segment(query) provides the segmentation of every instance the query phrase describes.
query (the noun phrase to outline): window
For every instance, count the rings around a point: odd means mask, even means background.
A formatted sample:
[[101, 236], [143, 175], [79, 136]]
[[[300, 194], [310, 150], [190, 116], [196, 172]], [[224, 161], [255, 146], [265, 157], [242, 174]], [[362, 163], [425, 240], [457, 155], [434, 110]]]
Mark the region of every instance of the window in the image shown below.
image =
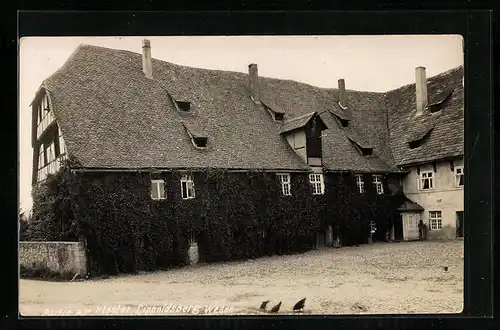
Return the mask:
[[280, 181], [282, 188], [282, 194], [286, 196], [290, 196], [291, 194], [291, 190], [290, 175], [288, 174], [277, 174], [278, 177]]
[[194, 144], [195, 142], [196, 147], [200, 148], [204, 148], [207, 147], [207, 137], [195, 137], [194, 139], [193, 137]]
[[357, 186], [360, 193], [364, 193], [364, 184], [363, 177], [360, 173], [359, 175], [355, 175], [356, 183]]
[[432, 189], [434, 188], [433, 183], [433, 172], [431, 171], [424, 171], [420, 173], [420, 189], [423, 190], [427, 190]]
[[440, 230], [442, 227], [442, 220], [441, 211], [430, 211], [429, 213], [430, 229], [433, 230]]
[[324, 189], [323, 174], [310, 174], [309, 177], [312, 188], [313, 195], [320, 195], [324, 193]]
[[47, 163], [51, 163], [54, 159], [55, 161], [55, 147], [53, 142], [48, 146], [47, 151]]
[[40, 169], [44, 167], [45, 166], [44, 155], [44, 148], [42, 144], [39, 149], [39, 161], [38, 168]]
[[183, 175], [181, 179], [181, 189], [182, 199], [191, 199], [195, 197], [195, 194], [194, 183], [191, 175]]
[[380, 175], [373, 175], [373, 183], [375, 186], [378, 195], [379, 194], [383, 194], [384, 190], [383, 192], [382, 176]]
[[178, 108], [182, 111], [189, 111], [191, 107], [191, 103], [190, 102], [180, 101], [176, 101]]
[[59, 154], [65, 154], [66, 152], [66, 148], [64, 140], [62, 136], [62, 132], [61, 132], [60, 128], [58, 128], [59, 142]]
[[455, 167], [455, 184], [458, 188], [459, 187], [464, 185], [463, 181], [464, 179], [464, 175], [463, 166], [459, 166]]
[[166, 199], [165, 188], [165, 184], [164, 180], [151, 180], [151, 198], [154, 200]]

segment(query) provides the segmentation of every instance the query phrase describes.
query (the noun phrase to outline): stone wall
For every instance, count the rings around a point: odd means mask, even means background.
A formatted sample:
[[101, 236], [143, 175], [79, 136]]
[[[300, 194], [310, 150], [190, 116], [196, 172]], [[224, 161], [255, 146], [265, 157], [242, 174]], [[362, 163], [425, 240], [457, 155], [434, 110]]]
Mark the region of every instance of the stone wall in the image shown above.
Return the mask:
[[79, 274], [82, 278], [87, 274], [87, 268], [85, 250], [83, 243], [79, 242], [31, 242], [23, 241], [19, 243], [19, 259], [20, 265], [27, 269], [42, 268], [47, 268], [60, 274], [66, 273]]

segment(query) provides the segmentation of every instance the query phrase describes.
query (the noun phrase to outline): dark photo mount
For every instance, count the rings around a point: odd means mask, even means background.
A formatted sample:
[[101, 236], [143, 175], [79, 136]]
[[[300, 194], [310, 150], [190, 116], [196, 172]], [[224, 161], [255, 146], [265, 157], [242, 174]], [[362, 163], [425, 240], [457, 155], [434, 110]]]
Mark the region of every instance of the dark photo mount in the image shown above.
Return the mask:
[[[468, 11], [464, 10], [428, 11], [324, 11], [279, 11], [147, 12], [136, 11], [82, 12], [20, 11], [18, 17], [18, 38], [33, 36], [151, 36], [196, 35], [283, 35], [386, 34], [459, 34], [464, 37], [465, 103], [465, 150], [464, 161], [467, 168], [464, 187], [464, 271], [464, 312], [460, 315], [351, 315], [314, 315], [262, 317], [253, 316], [167, 317], [105, 317], [53, 318], [23, 317], [18, 320], [18, 289], [4, 296], [4, 307], [2, 311], [2, 321], [9, 329], [16, 324], [25, 328], [54, 327], [80, 328], [129, 327], [146, 326], [150, 328], [262, 328], [266, 327], [299, 328], [335, 327], [348, 328], [392, 328], [396, 329], [439, 328], [493, 328], [493, 299], [495, 292], [493, 286], [493, 130], [492, 39], [492, 13], [485, 10]], [[3, 232], [5, 237], [4, 253], [8, 256], [8, 282], [5, 287], [18, 288], [18, 272], [17, 257], [17, 222], [12, 220]], [[180, 100], [179, 109], [190, 112], [190, 104]], [[12, 176], [11, 194], [15, 194], [16, 178]], [[12, 157], [17, 161], [17, 147], [13, 147]], [[207, 142], [200, 135], [200, 145], [205, 146]], [[17, 98], [12, 107], [16, 108]]]

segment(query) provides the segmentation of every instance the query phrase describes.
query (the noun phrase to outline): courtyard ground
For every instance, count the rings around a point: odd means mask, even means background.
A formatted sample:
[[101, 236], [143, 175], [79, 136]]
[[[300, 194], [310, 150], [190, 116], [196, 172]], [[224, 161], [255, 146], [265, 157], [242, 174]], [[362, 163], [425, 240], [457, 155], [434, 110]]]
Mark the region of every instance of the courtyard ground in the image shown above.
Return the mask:
[[307, 297], [304, 314], [455, 313], [461, 312], [463, 304], [463, 240], [443, 242], [380, 243], [355, 247], [325, 248], [296, 255], [267, 257], [254, 260], [194, 266], [166, 271], [146, 272], [134, 275], [124, 275], [103, 279], [57, 282], [20, 279], [20, 315], [138, 315], [215, 314], [261, 314], [258, 308], [262, 301], [270, 299], [269, 308], [282, 301], [280, 314], [291, 313], [293, 305], [302, 298]]

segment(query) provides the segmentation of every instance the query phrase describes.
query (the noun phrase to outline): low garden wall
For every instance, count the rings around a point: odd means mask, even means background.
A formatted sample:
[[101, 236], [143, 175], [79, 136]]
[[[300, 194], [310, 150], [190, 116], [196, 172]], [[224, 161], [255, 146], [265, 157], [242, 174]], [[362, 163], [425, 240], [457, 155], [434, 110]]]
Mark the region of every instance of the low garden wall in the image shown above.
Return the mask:
[[26, 271], [33, 270], [47, 270], [53, 273], [57, 273], [63, 276], [79, 274], [81, 277], [85, 277], [87, 270], [87, 265], [84, 244], [80, 242], [53, 242], [21, 241], [19, 244], [19, 260], [21, 269]]

